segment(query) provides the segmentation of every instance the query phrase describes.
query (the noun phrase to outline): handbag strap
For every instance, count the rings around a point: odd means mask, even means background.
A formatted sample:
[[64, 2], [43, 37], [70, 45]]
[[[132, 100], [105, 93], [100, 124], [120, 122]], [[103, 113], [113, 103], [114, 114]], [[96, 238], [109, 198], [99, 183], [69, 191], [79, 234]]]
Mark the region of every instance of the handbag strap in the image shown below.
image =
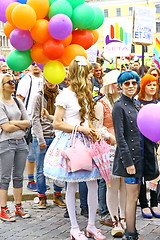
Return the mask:
[[27, 109], [30, 96], [32, 84], [32, 78], [29, 74], [30, 80], [31, 78], [30, 85], [30, 86], [27, 98], [25, 106], [26, 110]]
[[77, 133], [78, 125], [75, 125], [73, 128], [71, 136], [71, 144], [74, 145], [75, 144], [76, 134]]
[[[75, 125], [73, 128], [72, 132], [71, 139], [72, 146], [74, 146], [76, 138], [77, 131], [78, 129], [78, 125]], [[83, 132], [82, 135], [83, 141], [85, 146], [87, 147], [86, 141], [84, 137]]]

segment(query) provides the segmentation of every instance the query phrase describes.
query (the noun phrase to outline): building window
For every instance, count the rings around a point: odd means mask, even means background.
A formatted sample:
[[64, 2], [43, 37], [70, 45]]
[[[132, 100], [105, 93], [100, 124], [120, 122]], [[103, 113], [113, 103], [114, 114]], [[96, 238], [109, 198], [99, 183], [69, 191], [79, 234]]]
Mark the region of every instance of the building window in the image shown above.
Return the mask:
[[2, 44], [4, 45], [1, 46], [5, 47], [6, 45], [5, 40], [5, 36], [3, 36], [3, 40]]
[[160, 13], [160, 4], [156, 4], [155, 6], [156, 8], [156, 13]]
[[117, 17], [121, 16], [121, 8], [116, 8], [116, 15]]
[[2, 36], [0, 36], [0, 47], [2, 47]]
[[107, 17], [109, 16], [108, 11], [108, 9], [104, 9], [104, 16]]
[[147, 53], [148, 51], [148, 46], [144, 46], [144, 52]]
[[9, 46], [9, 41], [7, 37], [6, 39], [6, 44], [8, 48]]
[[160, 33], [160, 22], [156, 22], [156, 33]]
[[129, 16], [132, 16], [133, 14], [133, 7], [129, 7]]
[[131, 53], [135, 53], [135, 46], [136, 45], [132, 44], [131, 49]]

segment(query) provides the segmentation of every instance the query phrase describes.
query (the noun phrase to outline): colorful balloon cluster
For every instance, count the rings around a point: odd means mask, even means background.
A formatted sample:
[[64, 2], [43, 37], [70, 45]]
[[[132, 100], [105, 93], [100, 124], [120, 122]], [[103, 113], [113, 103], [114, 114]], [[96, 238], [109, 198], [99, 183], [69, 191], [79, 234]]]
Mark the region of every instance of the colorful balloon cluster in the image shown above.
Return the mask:
[[85, 0], [4, 0], [0, 0], [0, 21], [4, 22], [4, 33], [10, 40], [11, 45], [16, 49], [10, 53], [7, 58], [7, 63], [10, 68], [16, 71], [21, 71], [27, 68], [31, 63], [33, 61], [37, 62], [41, 67], [44, 66], [44, 75], [49, 82], [54, 83], [60, 83], [65, 77], [65, 71], [64, 66], [68, 66], [73, 59], [78, 55], [88, 57], [85, 50], [91, 47], [98, 39], [99, 35], [97, 29], [103, 24], [104, 18], [103, 12], [98, 7], [92, 7], [85, 2]]

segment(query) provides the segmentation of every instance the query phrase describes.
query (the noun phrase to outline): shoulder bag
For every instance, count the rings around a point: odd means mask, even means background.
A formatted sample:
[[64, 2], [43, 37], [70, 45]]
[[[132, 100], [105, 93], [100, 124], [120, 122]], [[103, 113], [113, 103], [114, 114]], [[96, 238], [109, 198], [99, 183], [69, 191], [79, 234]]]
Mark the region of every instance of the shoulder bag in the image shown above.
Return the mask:
[[68, 165], [68, 172], [75, 172], [81, 170], [93, 171], [92, 170], [92, 158], [89, 152], [89, 148], [86, 146], [86, 142], [84, 137], [82, 133], [84, 143], [77, 138], [76, 137], [77, 130], [78, 126], [75, 126], [72, 132], [71, 141], [71, 147], [63, 151], [61, 154], [66, 160]]
[[[30, 142], [32, 142], [32, 137], [31, 130], [32, 126], [30, 124], [30, 126], [26, 128], [25, 136], [24, 137], [26, 141], [27, 144], [29, 145]], [[25, 107], [27, 109], [30, 96], [32, 84], [32, 78], [29, 74], [31, 80], [30, 85], [29, 91], [26, 102]], [[14, 97], [14, 99], [19, 109], [20, 109], [19, 103], [16, 97]]]

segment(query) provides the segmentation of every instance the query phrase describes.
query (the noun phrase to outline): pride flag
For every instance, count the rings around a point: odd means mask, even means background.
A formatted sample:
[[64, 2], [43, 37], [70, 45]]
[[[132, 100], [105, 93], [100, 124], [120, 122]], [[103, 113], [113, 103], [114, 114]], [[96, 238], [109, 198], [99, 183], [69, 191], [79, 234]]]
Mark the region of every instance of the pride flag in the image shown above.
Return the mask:
[[157, 40], [155, 42], [155, 46], [153, 50], [153, 52], [154, 62], [158, 65], [156, 66], [160, 67], [160, 41], [157, 37], [155, 40]]

